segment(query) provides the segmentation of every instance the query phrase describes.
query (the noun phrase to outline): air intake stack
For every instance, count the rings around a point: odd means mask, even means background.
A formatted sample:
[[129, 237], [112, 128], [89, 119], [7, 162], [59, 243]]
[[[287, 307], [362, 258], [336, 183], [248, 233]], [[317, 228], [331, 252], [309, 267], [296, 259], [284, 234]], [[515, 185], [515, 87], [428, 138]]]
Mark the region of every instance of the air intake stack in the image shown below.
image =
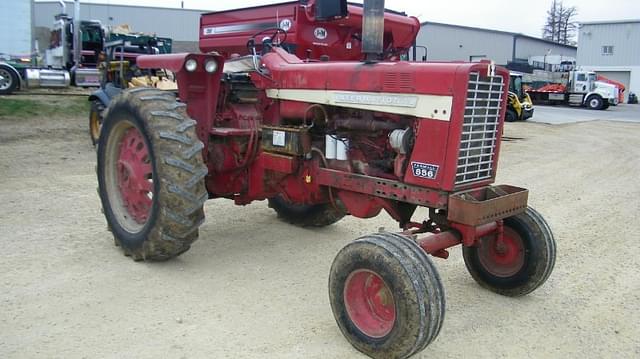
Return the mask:
[[366, 62], [374, 62], [380, 60], [383, 56], [384, 30], [384, 15], [385, 9], [384, 0], [365, 0], [364, 3], [363, 29], [362, 40], [362, 50], [366, 55]]

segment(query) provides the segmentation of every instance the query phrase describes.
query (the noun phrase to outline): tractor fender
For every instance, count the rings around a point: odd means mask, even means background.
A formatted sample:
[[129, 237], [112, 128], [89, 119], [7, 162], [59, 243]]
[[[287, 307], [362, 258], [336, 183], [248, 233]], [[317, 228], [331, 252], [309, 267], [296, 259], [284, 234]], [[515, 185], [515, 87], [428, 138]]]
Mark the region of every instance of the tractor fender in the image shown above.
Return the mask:
[[22, 75], [15, 67], [8, 63], [3, 61], [0, 61], [0, 66], [4, 67], [11, 71], [12, 72], [18, 77], [19, 81], [18, 85], [18, 89], [25, 88], [25, 85], [24, 80]]
[[100, 101], [104, 106], [106, 108], [109, 104], [111, 100], [111, 98], [104, 89], [99, 89], [91, 93], [91, 94], [88, 99], [89, 102], [96, 100]]

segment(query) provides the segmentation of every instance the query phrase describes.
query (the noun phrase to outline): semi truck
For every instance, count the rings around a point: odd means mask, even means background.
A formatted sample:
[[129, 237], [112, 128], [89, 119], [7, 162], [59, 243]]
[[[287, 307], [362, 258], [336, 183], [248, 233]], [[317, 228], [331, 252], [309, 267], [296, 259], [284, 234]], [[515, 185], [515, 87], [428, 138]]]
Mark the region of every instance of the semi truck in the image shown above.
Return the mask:
[[37, 60], [37, 55], [30, 58], [25, 58], [5, 56], [4, 60], [0, 58], [0, 94], [9, 94], [21, 88], [33, 88], [44, 87], [59, 88], [71, 85], [82, 87], [99, 87], [101, 75], [98, 66], [101, 61], [101, 56], [104, 52], [105, 43], [116, 40], [122, 40], [124, 45], [121, 49], [124, 59], [135, 65], [135, 58], [141, 54], [149, 54], [149, 48], [153, 48], [156, 53], [171, 53], [172, 39], [146, 35], [114, 33], [105, 30], [100, 21], [96, 20], [80, 20], [80, 0], [75, 0], [73, 18], [66, 13], [66, 4], [60, 0], [61, 13], [56, 15], [51, 33], [49, 48], [45, 50], [44, 56], [41, 62]]
[[574, 71], [556, 73], [541, 71], [534, 71], [534, 74], [529, 76], [528, 82], [533, 84], [533, 89], [527, 91], [533, 102], [533, 103], [554, 104], [563, 104], [571, 106], [580, 106], [595, 110], [605, 110], [611, 106], [617, 105], [619, 100], [619, 92], [616, 86], [598, 80], [596, 73], [592, 71], [572, 70]]

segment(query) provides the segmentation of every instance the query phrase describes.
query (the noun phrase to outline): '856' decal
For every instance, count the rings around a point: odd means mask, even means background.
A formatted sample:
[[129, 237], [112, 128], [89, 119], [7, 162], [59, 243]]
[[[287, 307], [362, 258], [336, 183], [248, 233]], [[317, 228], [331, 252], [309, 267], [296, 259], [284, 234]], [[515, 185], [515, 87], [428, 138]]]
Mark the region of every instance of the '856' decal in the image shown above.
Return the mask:
[[438, 165], [429, 164], [417, 162], [412, 162], [412, 166], [413, 174], [416, 177], [434, 180], [437, 176], [439, 167]]

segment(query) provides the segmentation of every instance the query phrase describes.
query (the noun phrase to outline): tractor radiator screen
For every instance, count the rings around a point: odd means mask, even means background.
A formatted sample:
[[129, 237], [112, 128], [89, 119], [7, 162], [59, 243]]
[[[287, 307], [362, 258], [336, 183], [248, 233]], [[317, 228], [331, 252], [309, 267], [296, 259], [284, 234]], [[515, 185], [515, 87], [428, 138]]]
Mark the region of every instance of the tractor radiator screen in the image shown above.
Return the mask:
[[456, 180], [457, 185], [465, 184], [471, 182], [489, 179], [493, 176], [493, 166], [495, 155], [500, 117], [500, 108], [502, 101], [504, 82], [502, 76], [482, 76], [477, 72], [471, 72], [469, 81], [458, 161]]

